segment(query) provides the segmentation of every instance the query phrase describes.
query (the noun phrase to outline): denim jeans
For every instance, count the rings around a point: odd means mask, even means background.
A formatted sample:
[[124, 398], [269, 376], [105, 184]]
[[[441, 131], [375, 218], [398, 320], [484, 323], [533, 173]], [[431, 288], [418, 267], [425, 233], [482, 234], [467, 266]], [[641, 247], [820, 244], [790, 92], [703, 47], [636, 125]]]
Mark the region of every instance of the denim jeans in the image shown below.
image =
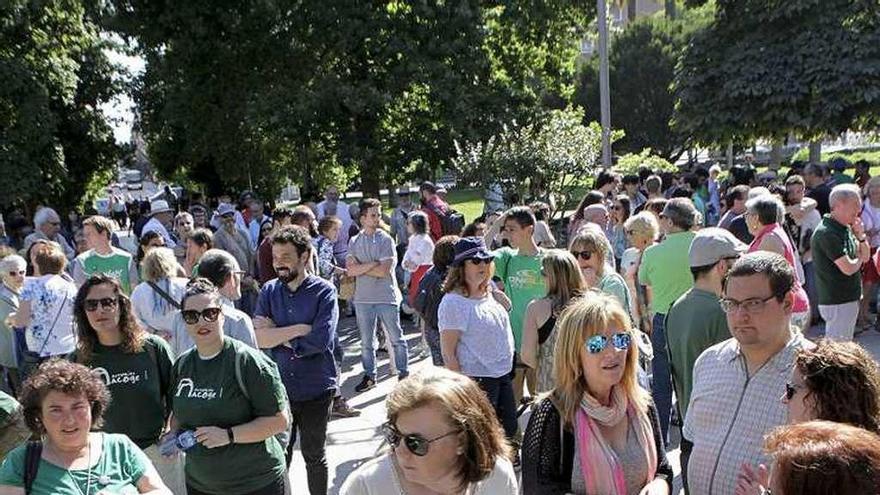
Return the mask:
[[394, 360], [401, 379], [408, 375], [408, 353], [407, 344], [402, 335], [402, 330], [399, 317], [399, 306], [395, 304], [381, 304], [355, 303], [357, 321], [362, 343], [362, 363], [365, 375], [375, 380], [377, 376], [375, 350], [377, 345], [376, 338], [376, 326], [377, 318], [381, 320], [392, 341], [391, 343], [394, 351]]
[[664, 440], [668, 439], [668, 433], [672, 404], [672, 386], [666, 337], [665, 332], [665, 314], [656, 313], [653, 318], [653, 329], [650, 337], [654, 352], [652, 364], [652, 377], [651, 386], [652, 396], [655, 403], [662, 434]]
[[319, 397], [311, 400], [290, 402], [291, 425], [291, 434], [289, 443], [286, 450], [286, 457], [288, 468], [292, 458], [293, 448], [299, 433], [300, 441], [300, 449], [306, 465], [307, 481], [310, 495], [326, 494], [328, 487], [328, 471], [325, 447], [327, 428], [330, 417], [334, 392], [329, 392]]
[[482, 377], [471, 377], [481, 388], [486, 394], [496, 413], [498, 419], [504, 429], [506, 437], [510, 440], [514, 440], [517, 434], [518, 428], [516, 403], [514, 401], [514, 395], [513, 386], [510, 374], [506, 374], [498, 378]]

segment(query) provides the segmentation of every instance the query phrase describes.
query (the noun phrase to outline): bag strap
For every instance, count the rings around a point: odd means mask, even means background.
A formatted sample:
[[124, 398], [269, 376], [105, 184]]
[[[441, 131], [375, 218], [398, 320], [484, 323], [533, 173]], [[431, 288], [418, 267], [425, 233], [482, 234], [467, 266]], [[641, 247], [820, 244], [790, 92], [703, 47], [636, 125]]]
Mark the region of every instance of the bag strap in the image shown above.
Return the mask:
[[57, 313], [49, 332], [43, 342], [38, 353], [39, 356], [42, 356], [42, 353], [48, 343], [48, 341], [53, 334], [58, 320], [63, 310], [69, 297], [65, 294], [62, 304]]
[[242, 375], [242, 362], [244, 358], [243, 353], [238, 353], [237, 351], [235, 362], [235, 375], [240, 389], [244, 396], [250, 401], [251, 398], [245, 385]]
[[28, 495], [32, 492], [33, 485], [38, 473], [43, 446], [42, 441], [28, 441], [25, 452], [25, 461], [23, 478], [25, 494]]
[[155, 283], [151, 281], [147, 281], [147, 284], [159, 295], [175, 308], [175, 309], [180, 310], [181, 306], [179, 302], [174, 300], [169, 294]]

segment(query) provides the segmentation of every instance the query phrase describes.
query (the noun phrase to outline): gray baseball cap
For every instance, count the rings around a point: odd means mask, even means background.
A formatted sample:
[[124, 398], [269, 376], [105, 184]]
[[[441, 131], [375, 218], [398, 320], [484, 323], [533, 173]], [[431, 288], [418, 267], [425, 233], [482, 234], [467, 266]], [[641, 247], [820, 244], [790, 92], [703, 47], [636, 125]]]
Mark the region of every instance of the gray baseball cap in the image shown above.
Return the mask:
[[689, 263], [690, 267], [698, 267], [712, 265], [725, 258], [733, 258], [738, 257], [747, 251], [748, 246], [736, 238], [732, 233], [725, 229], [713, 227], [708, 227], [697, 232], [689, 248]]

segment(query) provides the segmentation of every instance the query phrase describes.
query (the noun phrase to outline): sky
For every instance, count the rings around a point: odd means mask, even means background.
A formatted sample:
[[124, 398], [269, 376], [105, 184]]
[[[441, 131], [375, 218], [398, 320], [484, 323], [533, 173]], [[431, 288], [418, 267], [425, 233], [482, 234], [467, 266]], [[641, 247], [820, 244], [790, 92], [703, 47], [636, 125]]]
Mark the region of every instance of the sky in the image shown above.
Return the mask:
[[[121, 144], [130, 142], [131, 133], [131, 129], [133, 121], [135, 104], [129, 95], [123, 94], [100, 107], [108, 118], [110, 124], [113, 129], [116, 142]], [[140, 57], [135, 57], [113, 50], [106, 50], [105, 52], [111, 62], [120, 64], [131, 72], [132, 76], [140, 75], [145, 70], [145, 61]]]

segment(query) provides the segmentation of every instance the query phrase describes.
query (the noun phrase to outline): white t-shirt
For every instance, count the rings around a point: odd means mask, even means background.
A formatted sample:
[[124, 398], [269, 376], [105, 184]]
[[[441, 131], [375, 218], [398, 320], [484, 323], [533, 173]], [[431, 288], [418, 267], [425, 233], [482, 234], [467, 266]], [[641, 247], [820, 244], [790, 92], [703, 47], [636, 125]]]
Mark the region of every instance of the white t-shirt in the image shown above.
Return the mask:
[[468, 298], [456, 293], [446, 293], [438, 307], [438, 323], [440, 332], [457, 329], [461, 334], [456, 351], [462, 374], [471, 377], [484, 377], [495, 378], [505, 375], [511, 371], [513, 361], [514, 343], [508, 312], [490, 294], [478, 299]]
[[[146, 281], [136, 286], [131, 295], [132, 308], [135, 316], [142, 326], [149, 331], [164, 336], [171, 335], [173, 316], [179, 311], [155, 291]], [[157, 286], [166, 292], [171, 298], [179, 303], [184, 295], [187, 279], [174, 277], [170, 279], [166, 278], [155, 282]]]
[[415, 271], [420, 265], [433, 265], [434, 244], [430, 237], [426, 234], [415, 234], [410, 237], [403, 260], [405, 262], [413, 263], [414, 268], [403, 267], [409, 271]]
[[26, 278], [19, 299], [30, 303], [30, 322], [26, 329], [26, 342], [29, 351], [36, 353], [43, 357], [67, 354], [74, 351], [76, 340], [73, 312], [74, 300], [77, 293], [77, 287], [72, 281], [60, 275], [47, 275]]
[[[391, 453], [386, 453], [380, 457], [369, 461], [361, 466], [345, 480], [340, 491], [340, 495], [392, 495], [405, 494], [401, 486]], [[494, 468], [484, 480], [470, 484], [466, 491], [466, 495], [514, 495], [519, 493], [517, 479], [511, 461], [499, 457], [496, 461]]]

